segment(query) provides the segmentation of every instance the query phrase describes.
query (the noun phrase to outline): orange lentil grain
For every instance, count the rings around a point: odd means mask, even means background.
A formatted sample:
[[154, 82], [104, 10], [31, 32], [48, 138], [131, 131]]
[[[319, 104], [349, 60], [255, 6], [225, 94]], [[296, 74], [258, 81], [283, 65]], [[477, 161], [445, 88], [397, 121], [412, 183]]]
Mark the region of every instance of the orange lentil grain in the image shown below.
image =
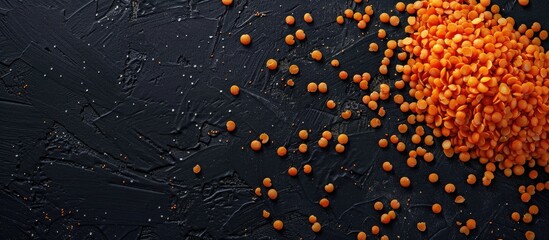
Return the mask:
[[404, 152], [406, 149], [406, 144], [403, 142], [398, 142], [396, 148], [398, 152]]
[[240, 89], [237, 85], [232, 85], [230, 88], [230, 93], [234, 96], [235, 96], [239, 95]]
[[376, 101], [378, 100], [380, 96], [378, 92], [376, 91], [374, 91], [370, 93], [370, 97], [372, 101]]
[[432, 205], [432, 212], [436, 214], [440, 213], [442, 210], [442, 206], [440, 204], [436, 203]]
[[198, 164], [196, 164], [193, 168], [193, 173], [198, 174], [201, 172], [201, 166]]
[[339, 60], [335, 59], [332, 59], [330, 63], [332, 67], [339, 67], [340, 63], [339, 64]]
[[336, 17], [336, 22], [341, 25], [344, 24], [344, 17], [340, 15]]
[[345, 150], [345, 146], [342, 144], [338, 143], [334, 148], [337, 153], [343, 153]]
[[421, 143], [421, 137], [417, 134], [413, 134], [411, 138], [412, 143], [417, 144]]
[[534, 232], [529, 230], [525, 232], [525, 236], [526, 240], [534, 240], [536, 236]]
[[245, 45], [249, 45], [251, 42], [251, 38], [249, 34], [243, 34], [242, 36], [241, 34], [240, 40], [241, 44], [247, 46]]
[[405, 188], [409, 187], [411, 184], [410, 179], [407, 177], [401, 177], [399, 183], [400, 181], [400, 185]]
[[512, 220], [516, 222], [518, 222], [520, 219], [520, 214], [517, 212], [513, 212], [511, 215]]
[[432, 162], [434, 159], [434, 154], [430, 152], [426, 152], [428, 153], [425, 153], [423, 157], [424, 159], [424, 161], [428, 162]]
[[356, 239], [359, 240], [366, 240], [367, 238], [367, 236], [365, 232], [362, 231], [358, 233]]
[[307, 86], [307, 91], [311, 93], [314, 93], [318, 91], [318, 85], [316, 83], [312, 82], [310, 82]]
[[518, 192], [521, 193], [521, 194], [526, 192], [526, 186], [522, 185], [518, 187]]
[[339, 143], [343, 144], [347, 144], [349, 140], [348, 136], [347, 135], [342, 133], [343, 134], [338, 135], [337, 140]]
[[[378, 105], [376, 101], [374, 100], [372, 100], [368, 102], [368, 106], [372, 111], [377, 109], [378, 107]], [[370, 98], [371, 100], [371, 97]]]
[[346, 80], [348, 77], [348, 73], [345, 71], [340, 71], [338, 75], [341, 80]]
[[388, 23], [390, 21], [390, 17], [389, 14], [385, 13], [381, 13], [379, 17], [380, 21], [383, 23]]
[[230, 120], [226, 122], [226, 127], [227, 131], [231, 132], [235, 130], [236, 126], [236, 123], [234, 121]]
[[354, 76], [353, 74], [352, 81], [355, 83], [360, 83], [362, 80], [362, 76], [359, 74], [355, 74]]
[[382, 164], [383, 171], [384, 170], [386, 172], [390, 172], [393, 168], [392, 164], [390, 162], [386, 161]]
[[312, 59], [314, 59], [316, 61], [321, 61], [322, 57], [322, 53], [318, 50], [313, 50], [315, 51], [312, 51], [310, 55]]
[[278, 147], [277, 150], [277, 155], [281, 157], [283, 157], [287, 155], [287, 151], [286, 147], [282, 146], [280, 147]]
[[371, 232], [374, 236], [375, 235], [379, 234], [380, 230], [380, 228], [376, 225], [375, 225], [371, 227]]
[[539, 207], [536, 205], [531, 205], [528, 210], [528, 212], [532, 215], [537, 215], [539, 212]]
[[331, 132], [326, 130], [327, 131], [323, 131], [321, 135], [322, 137], [328, 140], [331, 140], [333, 135], [332, 134]]
[[522, 193], [520, 197], [521, 201], [525, 203], [529, 202], [531, 199], [531, 195], [529, 193], [525, 192], [526, 193]]
[[465, 226], [461, 226], [459, 231], [461, 231], [459, 232], [467, 236], [470, 234], [470, 229]]
[[312, 171], [312, 166], [308, 164], [305, 164], [303, 167], [303, 172], [306, 174], [310, 174]]
[[270, 187], [272, 186], [272, 182], [270, 178], [265, 178], [262, 180], [262, 184], [266, 187]]
[[311, 228], [313, 232], [317, 233], [321, 231], [321, 227], [320, 223], [316, 222], [312, 224]]
[[377, 38], [384, 39], [386, 36], [386, 31], [383, 29], [379, 29], [378, 32], [377, 36], [379, 37]]
[[288, 69], [290, 74], [295, 75], [299, 73], [299, 67], [297, 65], [293, 64], [294, 65], [290, 65], [289, 69]]
[[536, 189], [536, 191], [541, 191], [545, 190], [545, 186], [543, 182], [538, 182], [535, 187]]
[[318, 219], [317, 218], [315, 215], [310, 215], [308, 218], [309, 223], [313, 224], [313, 223], [317, 222]]
[[464, 203], [466, 199], [462, 196], [460, 195], [459, 195], [455, 197], [454, 202], [458, 204]]
[[331, 100], [328, 100], [326, 103], [327, 108], [329, 109], [333, 109], [337, 106], [336, 105], [335, 101]]
[[406, 162], [408, 167], [413, 168], [417, 165], [417, 159], [415, 158], [409, 157]]
[[395, 27], [399, 25], [400, 21], [399, 17], [395, 16], [391, 16], [390, 19], [390, 25], [394, 26]]
[[277, 68], [278, 64], [276, 60], [274, 59], [268, 59], [266, 63], [266, 67], [270, 70], [275, 70]]
[[394, 133], [393, 135], [390, 136], [390, 142], [394, 144], [397, 144], [399, 141], [398, 135], [397, 137]]
[[292, 25], [296, 24], [295, 23], [295, 18], [293, 16], [289, 15], [290, 16], [286, 16], [285, 21], [286, 24], [291, 26]]
[[303, 18], [306, 23], [311, 23], [313, 22], [313, 18], [311, 14], [309, 13], [305, 13]]
[[329, 206], [330, 202], [327, 198], [322, 198], [319, 202], [319, 206], [320, 204], [323, 208], [327, 208]]
[[536, 190], [536, 187], [534, 185], [530, 185], [526, 186], [522, 185], [518, 188], [519, 193], [524, 193], [524, 192], [528, 193], [532, 195], [535, 194]]
[[524, 213], [526, 214], [523, 214], [522, 220], [524, 223], [528, 223], [527, 224], [532, 222], [533, 218], [531, 214], [529, 213]]
[[420, 146], [418, 146], [415, 151], [416, 151], [418, 157], [419, 156], [424, 156], [427, 152], [427, 150]]
[[369, 44], [369, 51], [372, 52], [377, 52], [379, 49], [379, 47], [377, 43], [372, 42], [372, 43]]
[[427, 231], [426, 230], [427, 227], [425, 222], [418, 222], [417, 225], [417, 229], [421, 232]]
[[405, 124], [400, 124], [398, 127], [398, 131], [403, 134], [407, 132], [408, 128], [409, 127]]
[[471, 230], [476, 229], [476, 220], [472, 219], [468, 219], [466, 222], [466, 224], [467, 228]]
[[345, 9], [347, 10], [344, 10], [344, 14], [346, 18], [352, 18], [353, 16], [353, 12], [354, 14], [353, 10], [349, 9]]
[[449, 183], [445, 185], [444, 188], [445, 192], [447, 193], [451, 193], [455, 192], [456, 189], [454, 184], [450, 183]]
[[267, 194], [270, 199], [273, 200], [277, 199], [278, 194], [276, 190], [274, 189], [269, 189], [268, 192], [268, 194]]
[[477, 179], [475, 175], [473, 174], [469, 174], [467, 177], [467, 178], [466, 182], [470, 185], [472, 185], [476, 183]]
[[370, 81], [371, 79], [371, 74], [367, 72], [364, 72], [362, 75], [362, 80], [365, 81]]
[[381, 139], [378, 141], [378, 143], [379, 147], [384, 148], [386, 148], [388, 146], [388, 142], [387, 139], [383, 139], [385, 138]]
[[298, 137], [302, 140], [307, 140], [309, 135], [308, 131], [304, 129], [300, 130], [298, 133]]
[[296, 176], [298, 172], [298, 169], [295, 167], [290, 167], [288, 170], [288, 175], [294, 177], [292, 176]]
[[[397, 54], [397, 59], [401, 61], [405, 61], [406, 60], [408, 56], [406, 52], [402, 52]], [[403, 72], [404, 70], [404, 66], [401, 65], [397, 65], [397, 70], [400, 66], [400, 70], [397, 71], [399, 72]]]
[[380, 72], [383, 76], [384, 75], [388, 74], [388, 69], [386, 65], [381, 65], [379, 68], [379, 74]]
[[302, 41], [305, 40], [306, 36], [305, 32], [303, 31], [305, 30], [299, 29], [295, 32], [295, 36], [298, 40]]
[[385, 213], [381, 215], [380, 219], [381, 223], [385, 224], [389, 224], [391, 221], [391, 219], [389, 215]]
[[538, 172], [535, 170], [531, 170], [528, 175], [530, 179], [534, 180], [538, 178]]
[[362, 14], [360, 12], [356, 12], [353, 14], [353, 18], [355, 21], [359, 21], [363, 19]]
[[328, 193], [332, 193], [334, 190], [334, 185], [331, 183], [329, 183], [324, 186], [324, 190]]
[[541, 32], [540, 30], [539, 37], [540, 39], [544, 41], [548, 38], [549, 34], [549, 32], [546, 30], [542, 30]]
[[379, 211], [383, 210], [384, 205], [383, 204], [381, 201], [376, 201], [373, 206], [374, 208], [374, 210]]
[[364, 11], [367, 15], [371, 15], [370, 16], [374, 14], [374, 11], [372, 5], [369, 5], [365, 7]]
[[267, 144], [269, 140], [269, 135], [265, 133], [261, 133], [259, 136], [259, 138], [262, 144]]
[[397, 219], [396, 218], [396, 212], [394, 210], [390, 210], [387, 214], [388, 214], [391, 220]]
[[373, 128], [377, 128], [381, 126], [381, 120], [377, 118], [372, 118], [370, 121], [370, 126]]
[[424, 139], [424, 141], [425, 145], [430, 146], [432, 146], [434, 143], [434, 139], [432, 135], [427, 135]]
[[328, 91], [328, 85], [324, 82], [322, 82], [318, 84], [318, 91], [321, 93], [327, 93]]
[[324, 148], [328, 146], [328, 140], [325, 138], [323, 137], [318, 140], [318, 145], [319, 147]]
[[291, 46], [295, 44], [295, 37], [291, 34], [287, 34], [289, 35], [286, 35], [285, 39], [285, 43], [290, 46]]
[[399, 2], [395, 5], [395, 9], [400, 12], [401, 12], [405, 11], [405, 7], [406, 7], [404, 3], [403, 2]]
[[273, 228], [278, 231], [282, 230], [283, 228], [283, 222], [280, 220], [275, 220], [273, 223]]
[[[365, 29], [367, 26], [367, 22], [365, 20], [361, 20], [357, 23], [357, 27], [360, 29]], [[366, 16], [368, 15], [363, 15]]]
[[301, 153], [306, 153], [308, 150], [308, 145], [305, 143], [301, 143], [298, 147], [298, 151]]
[[390, 203], [391, 208], [395, 210], [399, 209], [400, 207], [400, 202], [396, 199], [392, 199]]
[[341, 113], [341, 117], [345, 120], [346, 120], [350, 119], [352, 115], [352, 111], [347, 109], [348, 110], [346, 110], [342, 112]]
[[370, 103], [371, 99], [372, 98], [368, 95], [364, 95], [362, 98], [362, 102], [366, 105], [368, 105]]
[[251, 149], [255, 151], [257, 151], [261, 150], [262, 145], [260, 141], [256, 140], [253, 140], [250, 144]]

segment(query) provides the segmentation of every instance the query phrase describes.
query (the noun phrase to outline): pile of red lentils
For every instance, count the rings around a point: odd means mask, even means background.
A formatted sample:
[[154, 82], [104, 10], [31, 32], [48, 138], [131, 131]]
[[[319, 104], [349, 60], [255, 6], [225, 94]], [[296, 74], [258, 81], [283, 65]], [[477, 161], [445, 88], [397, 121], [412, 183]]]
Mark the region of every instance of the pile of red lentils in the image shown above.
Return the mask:
[[[408, 152], [406, 164], [413, 169], [421, 158], [427, 163], [434, 160], [435, 155], [419, 145], [433, 146], [436, 138], [442, 138], [442, 148], [447, 158], [455, 157], [464, 162], [474, 159], [485, 165], [485, 171], [481, 181], [484, 186], [489, 186], [494, 178], [494, 172], [500, 170], [507, 176], [527, 174], [534, 182], [538, 177], [538, 169], [543, 169], [542, 175], [549, 173], [549, 122], [546, 117], [549, 110], [549, 54], [541, 45], [541, 41], [546, 40], [549, 34], [537, 21], [529, 27], [523, 24], [517, 27], [514, 18], [501, 16], [499, 7], [488, 0], [422, 0], [407, 4], [400, 2], [396, 4], [395, 10], [409, 15], [404, 30], [409, 36], [402, 39], [388, 39], [385, 47], [374, 43], [368, 45], [368, 51], [376, 52], [384, 48], [384, 57], [380, 60], [379, 74], [388, 75], [391, 61], [398, 61], [395, 70], [400, 78], [394, 82], [394, 89], [400, 90], [408, 88], [410, 98], [391, 92], [391, 85], [383, 83], [379, 85], [379, 92], [371, 89], [370, 93], [363, 96], [361, 102], [378, 115], [370, 120], [370, 128], [379, 128], [386, 113], [380, 102], [393, 99], [403, 113], [408, 113], [407, 124], [397, 125], [397, 131], [402, 134], [408, 134], [416, 149], [406, 149], [407, 145], [395, 134], [378, 140], [379, 148], [386, 148], [392, 143], [398, 152]], [[359, 29], [366, 29], [373, 17], [378, 16], [381, 23], [391, 27], [401, 27], [400, 17], [386, 13], [375, 14], [372, 5], [366, 5], [363, 11], [343, 10], [341, 15], [335, 17], [335, 22], [341, 25], [354, 22]], [[319, 148], [329, 148], [329, 141], [336, 141], [334, 152], [344, 153], [350, 138], [343, 132], [334, 137], [331, 131], [324, 131], [316, 141]], [[390, 211], [386, 211], [383, 203], [379, 200], [372, 205], [374, 209], [381, 212], [380, 223], [386, 225], [396, 218], [396, 211], [402, 206], [396, 198], [389, 202]], [[367, 72], [351, 76], [345, 71], [339, 71], [338, 77], [343, 81], [350, 80], [362, 90], [368, 90], [372, 76]], [[549, 189], [549, 182], [540, 181], [535, 184], [519, 187], [520, 199], [527, 204], [535, 193]], [[278, 198], [278, 192], [273, 186], [271, 178], [266, 177], [253, 193], [260, 198], [265, 190], [268, 198], [274, 201]], [[518, 222], [530, 223], [539, 211], [538, 206], [531, 204], [526, 213], [513, 212], [509, 217]], [[294, 45], [307, 38], [304, 30], [298, 29], [294, 33], [284, 36], [286, 45]], [[468, 236], [477, 226], [476, 220], [471, 218], [457, 224], [460, 232]], [[250, 143], [249, 148], [254, 151], [261, 151], [263, 145], [269, 143], [268, 133], [263, 133]], [[307, 153], [310, 130], [301, 129], [296, 137], [303, 141], [298, 148], [299, 153]], [[329, 90], [326, 82], [310, 82], [303, 91], [325, 93]], [[272, 219], [269, 211], [263, 209], [262, 218], [270, 219], [275, 230], [280, 231], [285, 227], [281, 219]], [[311, 230], [317, 234], [323, 227], [315, 215], [311, 215], [307, 220], [311, 225]], [[369, 232], [361, 231], [355, 237], [360, 240], [366, 239], [369, 234], [376, 235], [380, 234], [380, 226], [374, 225]], [[266, 68], [270, 71], [279, 71], [277, 59], [266, 59]], [[310, 52], [310, 59], [320, 62], [325, 60], [319, 48]], [[239, 41], [246, 46], [251, 44], [253, 38], [248, 34], [242, 34]], [[412, 183], [408, 177], [402, 176], [399, 181], [402, 188], [409, 188]], [[443, 184], [443, 190], [450, 194], [456, 191], [454, 183]], [[300, 67], [292, 63], [286, 71], [291, 75], [297, 75]], [[284, 157], [289, 153], [284, 145], [276, 148], [277, 156]], [[379, 167], [387, 173], [394, 169], [390, 161], [386, 161]], [[435, 215], [442, 212], [442, 204], [434, 203], [430, 208]], [[292, 166], [286, 172], [293, 178], [299, 174], [299, 167]], [[307, 25], [313, 23], [313, 14], [305, 13], [302, 19]], [[236, 123], [230, 120], [226, 122], [227, 132], [236, 131]], [[301, 167], [302, 174], [309, 175], [313, 169], [309, 163]], [[318, 200], [320, 206], [327, 209], [330, 205], [329, 199], [325, 197]], [[350, 110], [343, 110], [340, 117], [347, 121], [354, 113]], [[466, 179], [467, 184], [474, 185], [477, 181], [475, 174], [469, 174]], [[283, 21], [292, 27], [296, 22], [295, 16], [287, 16]], [[332, 193], [336, 186], [328, 182], [324, 187], [326, 194]], [[436, 183], [440, 180], [438, 174], [431, 173], [428, 177], [429, 182]], [[387, 32], [382, 27], [377, 33], [378, 38], [387, 40]], [[423, 232], [428, 228], [426, 222], [417, 222], [417, 230]], [[240, 88], [234, 84], [229, 90], [232, 95], [239, 96]], [[337, 103], [333, 100], [327, 100], [326, 109], [336, 109]], [[467, 200], [461, 195], [457, 195], [453, 201], [457, 204], [462, 204]], [[335, 68], [341, 67], [338, 59], [330, 59], [331, 66]], [[525, 239], [535, 239], [535, 233], [526, 230]], [[295, 82], [291, 78], [286, 81], [286, 86], [293, 87]], [[194, 174], [200, 174], [201, 168], [197, 164], [193, 169]], [[233, 5], [233, 0], [222, 0], [223, 5]], [[528, 0], [518, 0], [519, 5], [528, 6]], [[427, 134], [424, 126], [429, 128], [433, 135]], [[379, 239], [389, 239], [388, 235], [381, 235]], [[353, 0], [359, 5], [363, 0]], [[416, 127], [409, 131], [409, 125]]]

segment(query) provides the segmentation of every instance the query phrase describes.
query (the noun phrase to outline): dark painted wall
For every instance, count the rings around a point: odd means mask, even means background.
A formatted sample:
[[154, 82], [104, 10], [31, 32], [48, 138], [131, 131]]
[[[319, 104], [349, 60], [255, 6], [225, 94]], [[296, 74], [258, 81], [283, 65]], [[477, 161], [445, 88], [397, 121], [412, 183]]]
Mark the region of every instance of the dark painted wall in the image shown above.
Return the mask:
[[[369, 121], [375, 114], [359, 103], [362, 92], [354, 85], [337, 79], [337, 70], [330, 67], [328, 60], [318, 64], [307, 57], [311, 49], [322, 49], [325, 59], [337, 58], [349, 73], [376, 72], [382, 53], [371, 54], [366, 45], [373, 41], [381, 43], [375, 35], [380, 25], [372, 22], [366, 31], [359, 31], [354, 23], [338, 26], [333, 20], [346, 8], [363, 9], [365, 4], [357, 5], [351, 1], [274, 1], [236, 0], [234, 6], [226, 7], [216, 0], [198, 1], [169, 0], [79, 1], [48, 0], [38, 1], [2, 0], [0, 8], [0, 239], [238, 239], [285, 238], [354, 239], [357, 232], [379, 223], [379, 214], [372, 209], [373, 201], [397, 198], [402, 204], [397, 220], [381, 230], [393, 239], [463, 239], [454, 222], [475, 218], [479, 226], [470, 236], [476, 239], [521, 239], [525, 230], [535, 230], [538, 236], [546, 232], [549, 195], [545, 192], [536, 194], [531, 201], [541, 207], [541, 214], [529, 225], [513, 223], [510, 217], [511, 211], [525, 212], [527, 205], [520, 203], [517, 186], [531, 183], [526, 177], [507, 179], [499, 172], [490, 188], [465, 185], [466, 174], [474, 173], [481, 179], [482, 166], [473, 162], [465, 164], [443, 158], [440, 148], [433, 149], [437, 159], [429, 165], [422, 161], [411, 171], [405, 164], [405, 157], [391, 148], [380, 150], [376, 144], [379, 138], [395, 132], [396, 125], [405, 121], [405, 117], [390, 100], [381, 104], [388, 110], [381, 129], [367, 128]], [[531, 7], [523, 8], [511, 0], [500, 2], [504, 14], [516, 17], [518, 23], [531, 24], [535, 19], [549, 28], [548, 7], [543, 0], [531, 0]], [[324, 129], [350, 134], [350, 144], [344, 154], [318, 149], [314, 143]], [[301, 129], [312, 129], [308, 155], [292, 153], [282, 160], [274, 154], [276, 147], [285, 144], [294, 152], [300, 142], [296, 133]], [[468, 202], [460, 207], [453, 203], [453, 196], [442, 193], [441, 185], [427, 183], [427, 174], [438, 171], [442, 183], [453, 182]], [[276, 202], [256, 197], [252, 191], [267, 176], [272, 178], [280, 196]], [[329, 111], [323, 106], [326, 99], [334, 99], [343, 107], [362, 112], [348, 121], [342, 121], [338, 111]], [[269, 133], [272, 142], [259, 153], [250, 152], [247, 144], [263, 132]], [[309, 39], [291, 48], [284, 44], [284, 35], [304, 28]], [[285, 220], [285, 230], [277, 234], [261, 215], [263, 208], [271, 211], [273, 217]], [[329, 94], [307, 95], [304, 87], [312, 80], [329, 83]], [[314, 168], [312, 176], [289, 177], [285, 172], [289, 166], [300, 166], [309, 162]], [[286, 87], [281, 79], [288, 79], [287, 66], [296, 62], [302, 70], [293, 88]], [[326, 211], [316, 203], [325, 194], [322, 188], [328, 182], [335, 183], [336, 191], [329, 196], [332, 204]], [[324, 228], [319, 235], [314, 234], [305, 219], [315, 213]], [[392, 9], [396, 1], [371, 1], [377, 14]], [[398, 77], [373, 76], [370, 88], [395, 81]], [[267, 72], [263, 66], [267, 58], [279, 59], [279, 72]], [[412, 189], [398, 187], [398, 179], [405, 174], [413, 180]], [[253, 42], [248, 48], [237, 42], [242, 33], [252, 34]], [[403, 29], [385, 26], [391, 39], [403, 37]], [[223, 129], [228, 118], [237, 122], [237, 131], [230, 134]], [[429, 210], [434, 201], [444, 205], [443, 214], [435, 216]], [[390, 159], [395, 167], [394, 173], [381, 172], [380, 165]], [[297, 17], [297, 25], [289, 28], [282, 21], [289, 13]], [[227, 92], [232, 83], [241, 86], [241, 95], [235, 98]], [[307, 26], [300, 18], [306, 12], [312, 12], [315, 23]], [[416, 221], [427, 221], [428, 232], [420, 234], [416, 229]], [[201, 164], [204, 173], [197, 177], [190, 171], [195, 164]], [[548, 176], [543, 172], [540, 176], [545, 182]]]

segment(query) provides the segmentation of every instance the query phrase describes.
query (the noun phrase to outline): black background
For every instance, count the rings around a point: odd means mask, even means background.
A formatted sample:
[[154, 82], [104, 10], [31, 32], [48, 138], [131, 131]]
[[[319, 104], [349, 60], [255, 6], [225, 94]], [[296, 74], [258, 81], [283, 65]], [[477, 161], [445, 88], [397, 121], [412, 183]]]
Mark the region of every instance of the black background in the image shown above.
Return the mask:
[[[469, 237], [473, 239], [521, 239], [526, 230], [534, 230], [540, 239], [547, 235], [548, 191], [535, 194], [531, 202], [538, 205], [541, 213], [529, 224], [512, 222], [510, 215], [513, 211], [525, 212], [529, 206], [520, 202], [517, 186], [536, 182], [523, 177], [506, 178], [499, 171], [490, 187], [465, 184], [466, 174], [473, 173], [482, 178], [483, 167], [476, 162], [462, 163], [455, 159], [445, 159], [440, 148], [431, 148], [437, 159], [429, 165], [421, 160], [414, 170], [406, 166], [406, 155], [398, 153], [393, 146], [381, 151], [377, 145], [378, 138], [396, 133], [396, 126], [406, 118], [391, 100], [381, 103], [387, 110], [382, 127], [375, 130], [368, 127], [369, 120], [377, 115], [359, 102], [364, 93], [356, 85], [337, 79], [337, 71], [345, 70], [352, 74], [368, 71], [374, 76], [369, 88], [376, 90], [380, 83], [393, 83], [399, 76], [378, 76], [377, 69], [383, 53], [370, 53], [366, 48], [371, 41], [386, 45], [376, 37], [379, 13], [391, 11], [401, 17], [402, 27], [408, 15], [394, 11], [396, 1], [381, 0], [358, 4], [351, 1], [284, 1], [237, 0], [228, 8], [217, 0], [195, 1], [178, 0], [74, 1], [52, 0], [30, 1], [0, 0], [0, 239], [290, 239], [354, 239], [359, 230], [369, 232], [372, 225], [379, 225], [379, 213], [372, 209], [373, 202], [397, 198], [402, 204], [396, 220], [380, 230], [392, 239], [463, 239], [455, 222], [475, 218], [478, 226]], [[517, 23], [541, 22], [544, 28], [549, 27], [548, 4], [541, 0], [531, 0], [530, 7], [522, 8], [514, 0], [499, 1], [503, 15], [516, 17]], [[375, 14], [366, 30], [360, 31], [353, 21], [339, 26], [334, 19], [347, 8], [363, 10], [368, 3], [374, 6]], [[329, 150], [319, 149], [315, 142], [325, 129], [351, 136], [345, 154], [336, 154], [331, 141]], [[276, 202], [252, 194], [264, 177], [270, 177], [280, 196]], [[305, 154], [294, 153], [300, 141], [297, 137], [299, 129], [310, 129], [309, 152]], [[283, 38], [299, 28], [305, 29], [308, 39], [289, 48]], [[322, 187], [330, 181], [336, 186], [329, 209], [321, 209], [317, 201], [326, 195]], [[313, 175], [289, 177], [285, 171], [291, 166], [301, 167], [305, 162], [313, 165]], [[248, 146], [263, 131], [273, 140], [258, 153], [252, 152]], [[452, 202], [456, 195], [443, 194], [443, 184], [456, 183], [457, 193], [467, 198], [466, 203], [458, 206]], [[329, 83], [328, 94], [308, 94], [305, 86], [311, 81]], [[284, 220], [285, 229], [279, 233], [273, 230], [271, 221], [261, 218], [262, 209], [270, 210], [272, 218]], [[287, 66], [296, 63], [301, 70], [292, 89], [281, 80], [289, 77]], [[313, 234], [306, 218], [315, 213], [323, 227], [321, 234]], [[390, 40], [404, 37], [403, 29], [383, 24]], [[279, 71], [267, 72], [264, 65], [267, 58], [279, 59]], [[322, 49], [324, 61], [316, 63], [307, 56], [312, 49]], [[412, 179], [412, 188], [404, 189], [397, 184], [403, 174]], [[291, 152], [285, 159], [276, 156], [275, 149], [285, 144]], [[246, 48], [239, 43], [239, 36], [245, 33], [252, 35], [252, 44]], [[229, 134], [223, 128], [229, 118], [237, 122], [237, 131]], [[433, 215], [429, 208], [434, 201], [443, 204], [443, 214]], [[353, 109], [353, 119], [344, 122], [338, 115], [343, 109]], [[431, 171], [439, 174], [441, 183], [429, 184], [426, 178]], [[381, 163], [388, 160], [394, 164], [393, 173], [381, 171]], [[325, 103], [329, 98], [338, 101], [338, 110], [326, 110]], [[234, 83], [241, 87], [241, 96], [235, 97], [227, 92]], [[296, 26], [284, 25], [284, 17], [291, 14], [296, 17]], [[315, 19], [313, 24], [305, 24], [301, 16], [310, 11]], [[418, 221], [426, 221], [428, 230], [422, 234], [415, 228]], [[340, 70], [328, 65], [334, 57], [341, 61]], [[197, 176], [191, 172], [195, 164], [202, 165], [202, 174]], [[542, 168], [539, 181], [548, 179]], [[409, 135], [398, 135], [409, 144]]]

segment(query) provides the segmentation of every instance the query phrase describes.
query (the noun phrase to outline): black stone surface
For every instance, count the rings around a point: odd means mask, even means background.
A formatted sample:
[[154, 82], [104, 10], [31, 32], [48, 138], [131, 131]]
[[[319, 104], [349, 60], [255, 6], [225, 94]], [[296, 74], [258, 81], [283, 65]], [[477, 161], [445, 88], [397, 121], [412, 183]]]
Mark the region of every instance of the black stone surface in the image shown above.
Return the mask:
[[[355, 84], [337, 79], [337, 70], [329, 66], [329, 59], [338, 58], [342, 69], [352, 74], [367, 71], [374, 75], [369, 88], [374, 90], [381, 83], [393, 83], [399, 76], [382, 77], [376, 74], [383, 53], [369, 53], [366, 46], [372, 41], [385, 44], [376, 37], [379, 13], [394, 9], [395, 0], [374, 0], [359, 4], [349, 1], [283, 0], [279, 1], [235, 0], [234, 6], [226, 7], [217, 0], [99, 0], [81, 1], [51, 0], [31, 1], [1, 0], [0, 9], [0, 239], [354, 239], [359, 231], [369, 232], [372, 225], [379, 225], [380, 213], [373, 211], [372, 202], [399, 199], [402, 205], [396, 220], [380, 230], [392, 239], [465, 239], [454, 222], [474, 218], [478, 226], [469, 239], [523, 239], [525, 230], [534, 230], [539, 239], [547, 239], [549, 193], [545, 191], [534, 195], [531, 203], [538, 205], [541, 213], [529, 224], [512, 222], [510, 215], [513, 211], [526, 212], [528, 205], [520, 202], [517, 186], [538, 182], [522, 177], [505, 178], [499, 171], [491, 187], [465, 184], [466, 174], [473, 173], [482, 178], [483, 166], [476, 162], [463, 163], [444, 158], [440, 148], [431, 148], [437, 159], [430, 165], [420, 160], [415, 170], [405, 165], [406, 155], [398, 153], [393, 146], [381, 151], [377, 145], [378, 138], [395, 133], [397, 124], [405, 122], [405, 117], [391, 101], [382, 102], [387, 114], [380, 129], [366, 127], [375, 114], [359, 102], [363, 93]], [[542, 0], [531, 0], [530, 7], [522, 8], [513, 0], [499, 0], [503, 15], [516, 17], [517, 23], [541, 22], [544, 28], [549, 27], [548, 4]], [[347, 8], [362, 9], [372, 3], [376, 14], [366, 30], [360, 31], [353, 22], [339, 26], [334, 18]], [[325, 129], [351, 136], [345, 154], [336, 154], [331, 141], [329, 150], [319, 149], [314, 142]], [[270, 177], [279, 193], [278, 201], [255, 197], [253, 191], [264, 177]], [[257, 154], [249, 149], [249, 142], [263, 132], [269, 133], [272, 141]], [[308, 154], [293, 153], [301, 141], [296, 137], [299, 129], [311, 129]], [[299, 28], [306, 30], [307, 40], [289, 48], [283, 37]], [[302, 69], [293, 88], [286, 87], [281, 79], [288, 79], [287, 66], [296, 63]], [[443, 194], [443, 183], [456, 183], [458, 193], [467, 199], [464, 205], [453, 204], [454, 195]], [[307, 94], [305, 88], [309, 81], [328, 82], [329, 94]], [[313, 165], [313, 174], [289, 177], [285, 171], [291, 166], [301, 167], [305, 162]], [[284, 220], [285, 229], [279, 233], [273, 230], [271, 221], [261, 218], [262, 209], [270, 210], [272, 218]], [[313, 233], [306, 219], [314, 213], [323, 227], [321, 234]], [[403, 38], [403, 29], [383, 25], [390, 39]], [[264, 65], [267, 58], [279, 59], [279, 71], [267, 72]], [[324, 62], [314, 62], [307, 56], [312, 49], [322, 49]], [[347, 108], [355, 110], [351, 121], [342, 121], [338, 112]], [[242, 33], [249, 33], [253, 38], [251, 46], [243, 47], [238, 40]], [[285, 144], [290, 150], [289, 156], [279, 159], [274, 149]], [[403, 174], [412, 179], [412, 188], [404, 189], [397, 184]], [[228, 134], [223, 127], [229, 118], [237, 122], [237, 131]], [[443, 204], [443, 214], [433, 215], [429, 208], [434, 201]], [[388, 174], [381, 170], [381, 163], [387, 159], [393, 163], [394, 171]], [[323, 106], [328, 98], [338, 101], [338, 110], [330, 111]], [[431, 171], [440, 174], [440, 183], [430, 184], [426, 178]], [[312, 12], [315, 22], [309, 25], [301, 21], [304, 12]], [[234, 83], [241, 87], [241, 96], [235, 97], [227, 92]], [[296, 17], [296, 27], [284, 25], [284, 17], [291, 14]], [[322, 187], [330, 181], [336, 186], [335, 192], [327, 196]], [[317, 201], [326, 195], [332, 203], [328, 209], [321, 208]], [[427, 221], [428, 230], [422, 234], [415, 228], [418, 221]], [[202, 174], [197, 177], [191, 170], [196, 163], [202, 166]], [[539, 182], [549, 179], [540, 168]], [[394, 11], [404, 24], [406, 15]], [[406, 134], [400, 138], [412, 146]]]

